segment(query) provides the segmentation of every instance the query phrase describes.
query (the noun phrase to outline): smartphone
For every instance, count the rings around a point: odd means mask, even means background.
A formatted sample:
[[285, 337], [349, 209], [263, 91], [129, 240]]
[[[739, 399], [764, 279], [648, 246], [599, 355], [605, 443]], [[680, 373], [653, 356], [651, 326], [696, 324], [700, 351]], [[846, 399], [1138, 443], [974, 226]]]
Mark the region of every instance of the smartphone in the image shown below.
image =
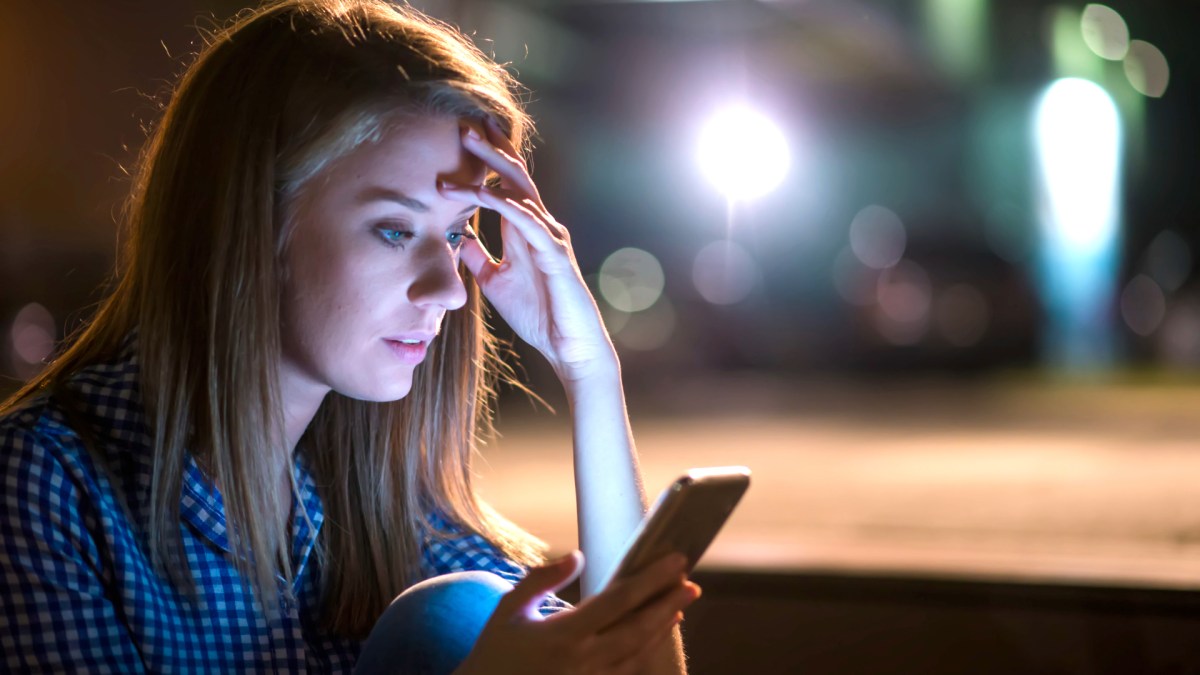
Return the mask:
[[600, 586], [604, 588], [614, 580], [634, 574], [650, 564], [673, 552], [682, 552], [688, 557], [688, 571], [694, 567], [713, 540], [749, 486], [750, 470], [742, 465], [691, 469], [664, 490], [631, 536], [619, 561]]

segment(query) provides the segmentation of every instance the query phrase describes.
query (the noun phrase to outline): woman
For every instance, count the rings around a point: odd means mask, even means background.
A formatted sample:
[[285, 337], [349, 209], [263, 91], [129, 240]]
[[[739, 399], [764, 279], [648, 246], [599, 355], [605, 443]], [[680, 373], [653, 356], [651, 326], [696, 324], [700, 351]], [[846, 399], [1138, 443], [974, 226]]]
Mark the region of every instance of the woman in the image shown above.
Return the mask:
[[[615, 354], [575, 263], [567, 232], [546, 210], [520, 156], [531, 129], [510, 77], [454, 31], [417, 13], [381, 0], [283, 0], [242, 16], [213, 38], [181, 80], [142, 154], [127, 215], [129, 235], [113, 291], [90, 323], [53, 363], [0, 409], [0, 641], [7, 666], [13, 670], [242, 672], [392, 668], [401, 672], [678, 672], [682, 667], [676, 623], [699, 592], [675, 556], [607, 590], [595, 586], [645, 509]], [[538, 542], [488, 508], [473, 492], [470, 463], [478, 441], [488, 435], [495, 379], [506, 372], [484, 323], [481, 293], [520, 336], [548, 358], [571, 400], [581, 541], [588, 565], [578, 553], [542, 566]], [[503, 256], [495, 260], [473, 232], [480, 207], [500, 212]], [[571, 610], [552, 595], [582, 569], [583, 602]]]

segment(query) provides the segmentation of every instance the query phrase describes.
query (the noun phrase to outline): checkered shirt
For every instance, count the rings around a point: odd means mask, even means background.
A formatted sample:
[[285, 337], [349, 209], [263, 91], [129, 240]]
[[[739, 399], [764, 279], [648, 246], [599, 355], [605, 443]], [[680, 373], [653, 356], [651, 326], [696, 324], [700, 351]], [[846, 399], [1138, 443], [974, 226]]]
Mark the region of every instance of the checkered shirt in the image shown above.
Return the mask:
[[[190, 598], [153, 570], [148, 555], [152, 447], [138, 391], [137, 368], [131, 339], [116, 362], [87, 367], [72, 378], [71, 387], [95, 436], [96, 452], [90, 452], [53, 397], [0, 419], [0, 662], [4, 671], [126, 673], [351, 672], [360, 644], [329, 633], [317, 623], [320, 569], [313, 548], [324, 518], [314, 479], [299, 460], [294, 466], [299, 495], [309, 518], [293, 508], [290, 550], [295, 577], [292, 601], [281, 595], [279, 619], [268, 620], [258, 609], [231, 559], [221, 495], [190, 457], [187, 463], [181, 497], [181, 537], [198, 596]], [[525, 572], [477, 534], [427, 541], [421, 566], [424, 577], [464, 570], [488, 570], [515, 583]], [[541, 609], [547, 615], [568, 606], [552, 596]]]

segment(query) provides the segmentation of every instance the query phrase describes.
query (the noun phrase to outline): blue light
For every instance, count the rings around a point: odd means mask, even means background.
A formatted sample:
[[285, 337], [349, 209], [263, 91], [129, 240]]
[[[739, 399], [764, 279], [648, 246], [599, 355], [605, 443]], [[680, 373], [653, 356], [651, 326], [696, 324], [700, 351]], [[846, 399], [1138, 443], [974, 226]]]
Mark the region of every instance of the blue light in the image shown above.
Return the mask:
[[1039, 166], [1039, 216], [1042, 224], [1040, 260], [1041, 290], [1048, 314], [1045, 339], [1046, 357], [1051, 364], [1071, 368], [1091, 369], [1109, 365], [1113, 358], [1113, 311], [1118, 260], [1121, 140], [1120, 118], [1115, 104], [1105, 90], [1089, 80], [1068, 78], [1055, 81], [1042, 96], [1036, 108], [1035, 143]]

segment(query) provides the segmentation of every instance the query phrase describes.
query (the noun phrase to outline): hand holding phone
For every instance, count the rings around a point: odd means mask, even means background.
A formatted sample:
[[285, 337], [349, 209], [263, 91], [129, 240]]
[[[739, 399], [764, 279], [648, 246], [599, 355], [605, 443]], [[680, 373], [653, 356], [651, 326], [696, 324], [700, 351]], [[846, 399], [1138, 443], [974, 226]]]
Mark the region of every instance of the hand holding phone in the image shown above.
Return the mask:
[[688, 559], [687, 571], [691, 570], [711, 543], [749, 486], [750, 470], [742, 466], [691, 469], [664, 490], [630, 538], [619, 561], [600, 586], [605, 589], [613, 580], [633, 574], [673, 552], [683, 553]]

